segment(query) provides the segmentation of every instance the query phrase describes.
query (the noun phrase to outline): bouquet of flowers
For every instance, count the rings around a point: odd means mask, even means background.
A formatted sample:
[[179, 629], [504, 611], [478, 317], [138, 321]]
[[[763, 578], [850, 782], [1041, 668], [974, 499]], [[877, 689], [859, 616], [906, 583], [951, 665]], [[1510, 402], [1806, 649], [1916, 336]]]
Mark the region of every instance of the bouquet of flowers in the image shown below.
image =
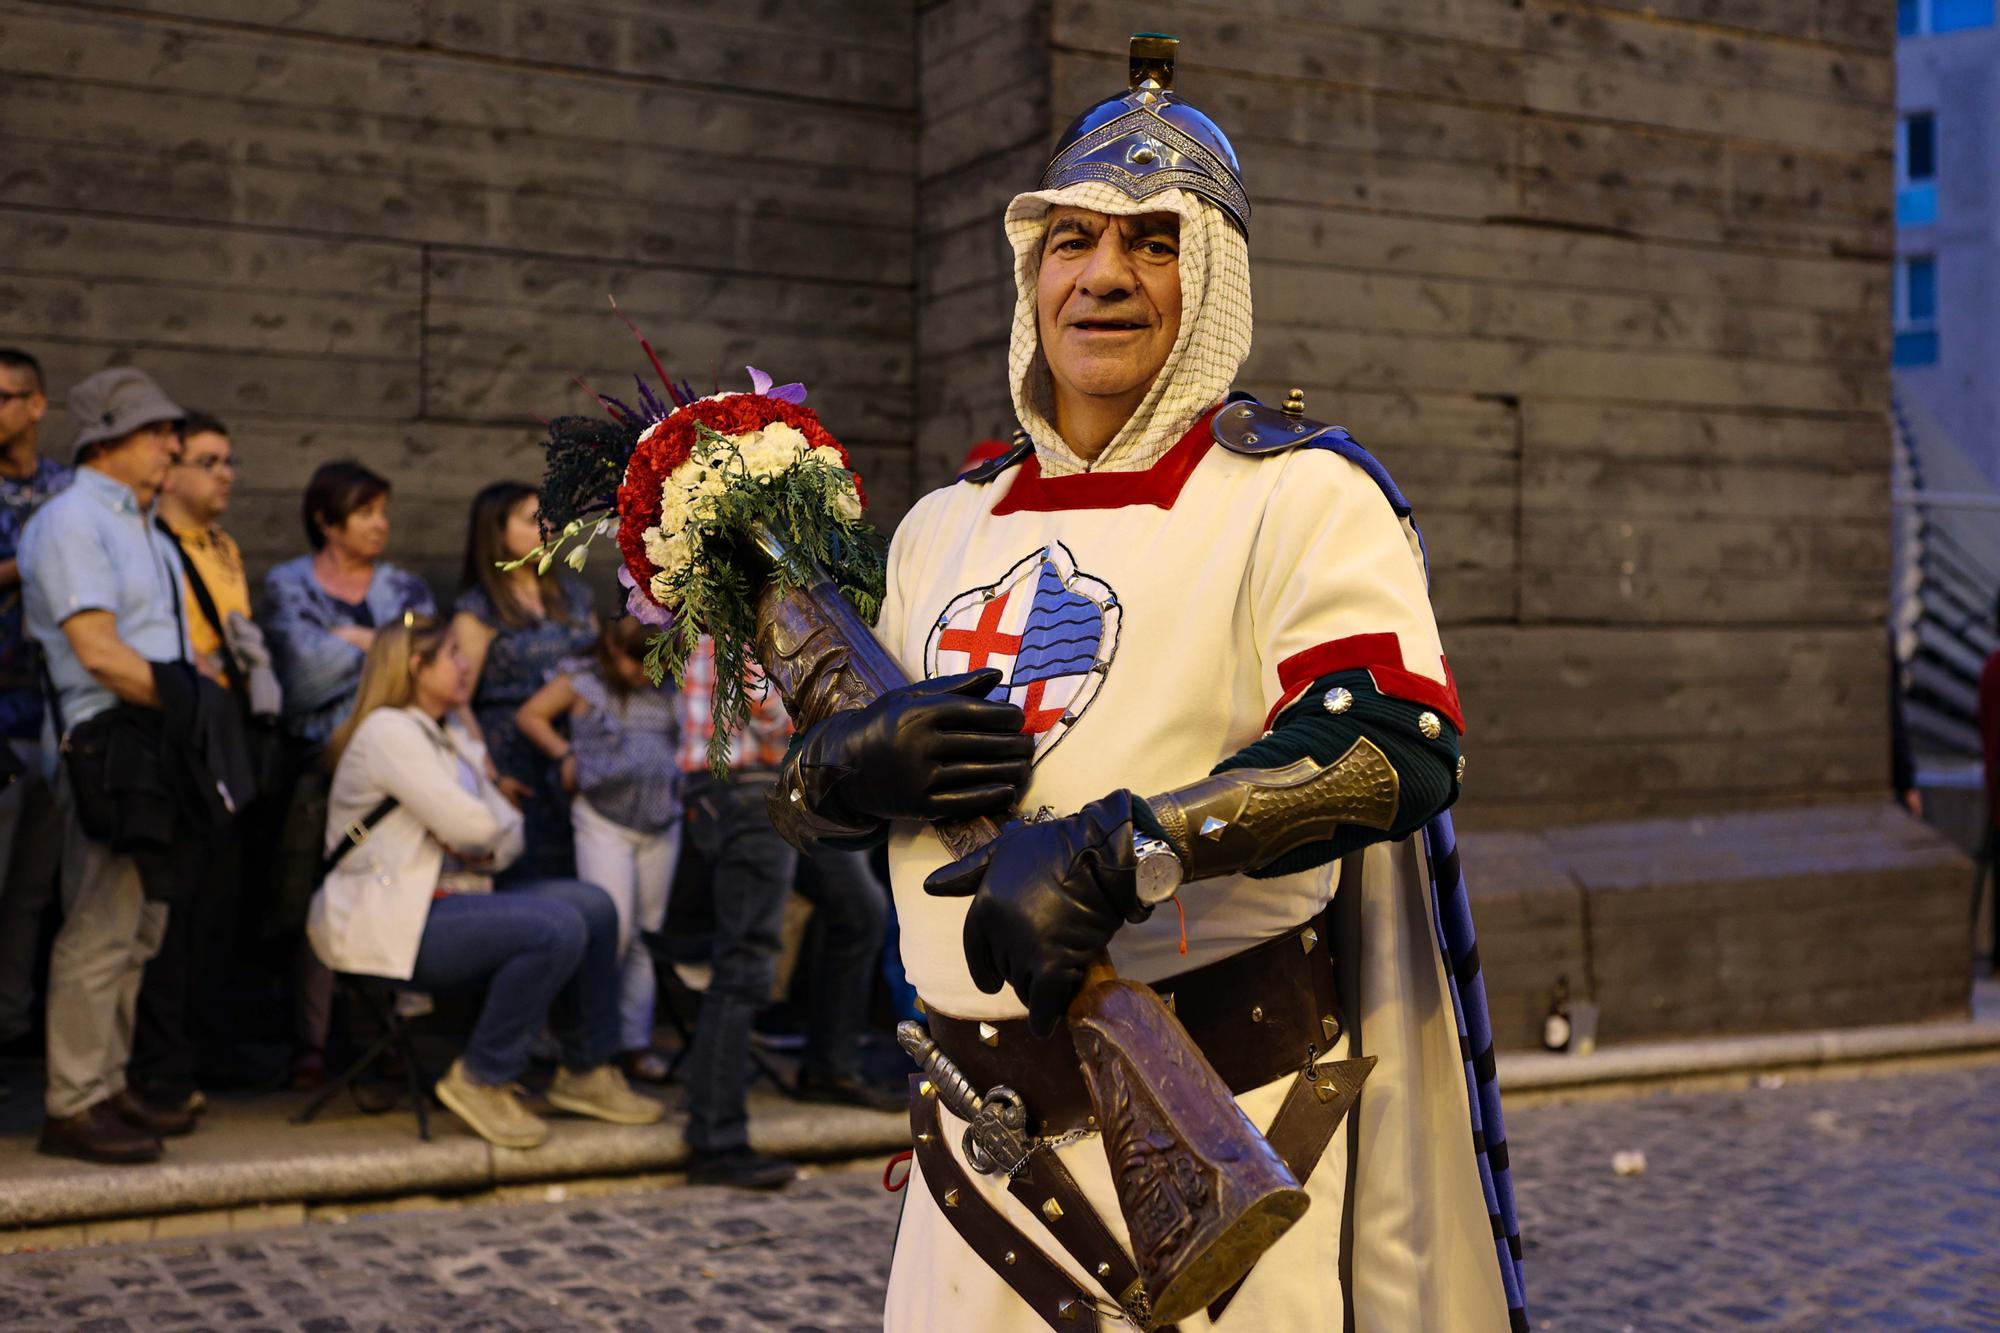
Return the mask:
[[843, 447], [804, 403], [807, 391], [798, 383], [774, 387], [770, 376], [750, 367], [750, 391], [699, 396], [666, 375], [650, 345], [639, 338], [668, 395], [664, 401], [640, 378], [638, 409], [592, 391], [611, 419], [568, 416], [551, 421], [541, 508], [544, 542], [526, 557], [545, 572], [559, 557], [580, 571], [596, 538], [615, 533], [629, 612], [656, 629], [645, 664], [656, 683], [669, 671], [678, 679], [704, 634], [713, 640], [715, 659], [711, 761], [721, 765], [731, 737], [747, 720], [746, 670], [754, 660], [758, 599], [772, 579], [785, 591], [830, 582], [869, 624], [878, 613], [885, 579], [881, 542], [863, 517], [866, 496]]

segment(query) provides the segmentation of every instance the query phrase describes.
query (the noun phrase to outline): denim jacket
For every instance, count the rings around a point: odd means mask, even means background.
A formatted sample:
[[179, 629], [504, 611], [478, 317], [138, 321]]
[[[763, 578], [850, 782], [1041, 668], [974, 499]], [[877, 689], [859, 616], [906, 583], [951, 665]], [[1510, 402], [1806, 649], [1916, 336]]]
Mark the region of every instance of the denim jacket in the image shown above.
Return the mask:
[[[282, 723], [289, 735], [322, 745], [348, 713], [358, 686], [364, 651], [333, 634], [334, 629], [359, 624], [345, 606], [325, 591], [312, 572], [313, 556], [305, 555], [271, 568], [264, 581], [265, 614], [261, 617], [283, 695]], [[364, 602], [376, 629], [399, 621], [406, 610], [429, 616], [435, 614], [435, 602], [427, 585], [415, 575], [386, 562], [377, 562]]]

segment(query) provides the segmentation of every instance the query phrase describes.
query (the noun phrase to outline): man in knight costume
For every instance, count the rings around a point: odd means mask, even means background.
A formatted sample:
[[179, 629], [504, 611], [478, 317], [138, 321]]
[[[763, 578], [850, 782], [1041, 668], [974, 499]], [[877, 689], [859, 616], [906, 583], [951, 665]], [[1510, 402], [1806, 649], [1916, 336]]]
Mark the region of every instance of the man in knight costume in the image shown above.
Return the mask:
[[[1125, 1221], [1063, 1012], [1101, 949], [1124, 978], [1153, 984], [1311, 1199], [1310, 1207], [1232, 1290], [1178, 1327], [1474, 1333], [1528, 1326], [1483, 989], [1447, 809], [1460, 790], [1462, 715], [1430, 606], [1420, 538], [1394, 481], [1340, 428], [1229, 391], [1252, 342], [1248, 201], [1231, 145], [1214, 122], [1172, 92], [1173, 39], [1134, 38], [1130, 90], [1088, 109], [1065, 134], [1040, 183], [1006, 208], [1018, 294], [1008, 373], [1024, 442], [918, 502], [895, 535], [877, 636], [916, 684], [821, 722], [794, 745], [772, 805], [794, 842], [888, 840], [906, 970], [961, 1091], [1004, 1089], [1032, 1155], [1005, 1171], [965, 1138], [967, 1102], [926, 1085], [912, 1113], [917, 1148], [887, 1298], [887, 1328], [974, 1333], [1150, 1324]], [[924, 820], [1017, 816], [995, 842], [956, 862]]]

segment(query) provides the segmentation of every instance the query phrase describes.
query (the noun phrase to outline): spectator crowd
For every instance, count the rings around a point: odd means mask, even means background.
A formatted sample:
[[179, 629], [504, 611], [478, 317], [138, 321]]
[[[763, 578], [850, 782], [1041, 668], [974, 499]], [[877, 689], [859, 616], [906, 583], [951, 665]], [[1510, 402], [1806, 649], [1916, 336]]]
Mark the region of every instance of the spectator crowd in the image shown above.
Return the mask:
[[[763, 803], [792, 731], [774, 691], [763, 691], [721, 777], [708, 765], [713, 658], [698, 655], [683, 687], [652, 685], [642, 665], [648, 631], [629, 617], [601, 618], [583, 580], [520, 560], [542, 540], [534, 487], [503, 480], [472, 500], [461, 575], [447, 611], [426, 581], [390, 561], [392, 485], [358, 461], [328, 460], [313, 473], [299, 502], [303, 551], [253, 582], [226, 524], [240, 458], [222, 420], [179, 405], [141, 369], [114, 367], [66, 388], [74, 439], [44, 453], [50, 390], [32, 354], [0, 347], [0, 916], [0, 1049], [40, 1054], [47, 1070], [39, 1149], [111, 1165], [160, 1159], [165, 1139], [199, 1131], [210, 1089], [320, 1087], [354, 1058], [352, 990], [367, 985], [428, 998], [458, 1054], [434, 1085], [437, 1100], [492, 1144], [530, 1149], [551, 1130], [522, 1087], [546, 1074], [546, 1107], [628, 1126], [656, 1125], [668, 1114], [662, 1085], [683, 1083], [693, 1179], [753, 1187], [782, 1186], [794, 1168], [749, 1148], [747, 1092], [769, 1024], [793, 895], [812, 908], [792, 987], [804, 1018], [798, 1071], [785, 1091], [811, 1101], [899, 1110], [904, 1095], [865, 1069], [876, 1010], [904, 1003], [882, 968], [892, 908], [878, 868], [863, 852], [798, 854], [771, 829]], [[662, 1016], [682, 1031], [676, 1062], [654, 1040]]]

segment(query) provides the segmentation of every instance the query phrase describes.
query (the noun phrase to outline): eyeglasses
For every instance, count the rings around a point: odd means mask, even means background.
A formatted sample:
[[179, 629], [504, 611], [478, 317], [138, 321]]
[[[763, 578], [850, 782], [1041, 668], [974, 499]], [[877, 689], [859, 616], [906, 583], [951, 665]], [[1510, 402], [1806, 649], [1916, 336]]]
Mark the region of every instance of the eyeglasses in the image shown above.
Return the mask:
[[199, 459], [176, 459], [177, 465], [193, 468], [207, 472], [214, 472], [226, 469], [233, 472], [237, 466], [232, 458], [225, 456], [206, 456]]

